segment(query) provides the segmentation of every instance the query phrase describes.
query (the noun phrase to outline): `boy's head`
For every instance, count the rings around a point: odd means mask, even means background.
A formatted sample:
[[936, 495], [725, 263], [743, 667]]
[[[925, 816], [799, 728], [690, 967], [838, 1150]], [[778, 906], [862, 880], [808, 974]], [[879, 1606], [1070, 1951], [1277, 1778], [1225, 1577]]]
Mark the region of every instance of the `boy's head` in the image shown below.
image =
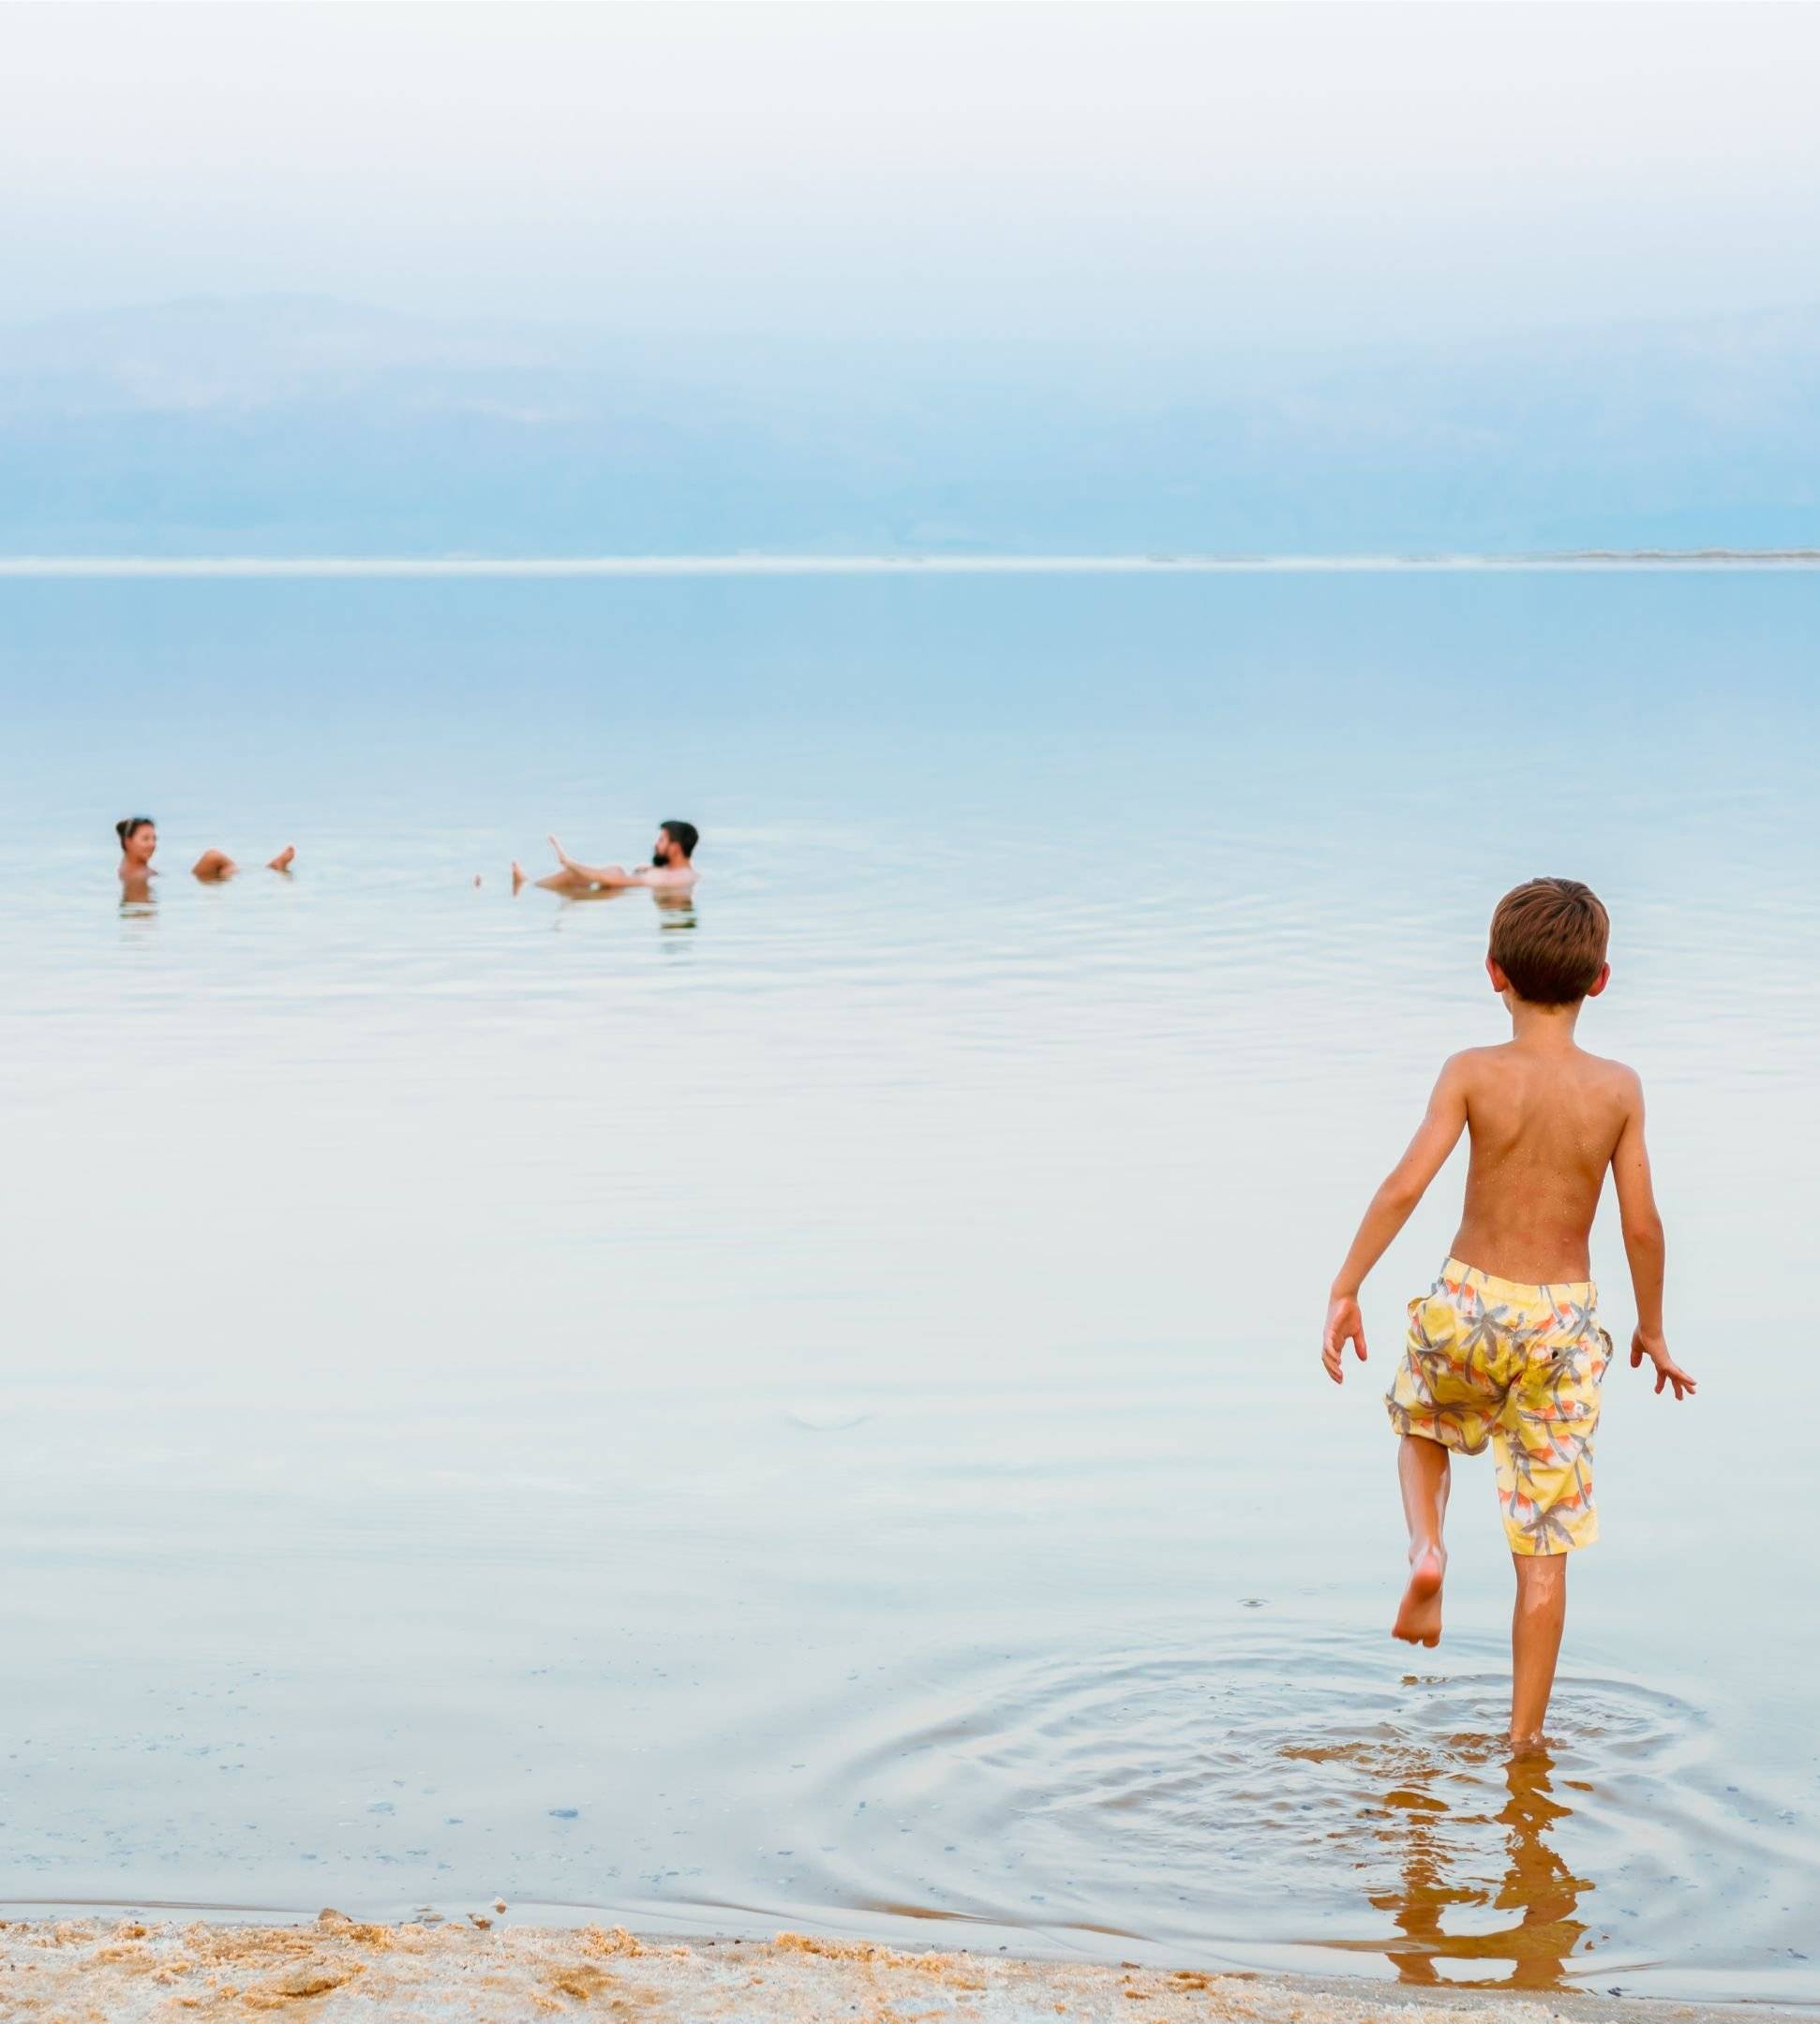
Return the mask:
[[1609, 975], [1606, 955], [1610, 921], [1603, 904], [1585, 884], [1572, 879], [1550, 877], [1532, 880], [1508, 892], [1499, 902], [1492, 917], [1487, 966], [1495, 989], [1539, 1005], [1571, 1005], [1602, 991]]

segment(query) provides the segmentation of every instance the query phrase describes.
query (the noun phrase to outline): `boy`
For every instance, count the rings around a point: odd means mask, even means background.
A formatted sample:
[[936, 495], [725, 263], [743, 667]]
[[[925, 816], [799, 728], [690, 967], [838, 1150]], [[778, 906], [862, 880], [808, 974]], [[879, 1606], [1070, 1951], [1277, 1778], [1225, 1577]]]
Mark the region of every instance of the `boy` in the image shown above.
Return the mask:
[[1608, 1166], [1614, 1174], [1638, 1319], [1629, 1356], [1634, 1369], [1647, 1357], [1678, 1401], [1696, 1386], [1669, 1357], [1663, 1332], [1663, 1236], [1651, 1188], [1640, 1081], [1631, 1069], [1580, 1050], [1574, 1034], [1582, 1002], [1606, 988], [1608, 915], [1594, 894], [1579, 881], [1544, 877], [1508, 892], [1494, 911], [1485, 969], [1513, 1017], [1510, 1042], [1459, 1052], [1445, 1063], [1414, 1140], [1374, 1197], [1331, 1292], [1321, 1357], [1330, 1377], [1341, 1383], [1345, 1344], [1367, 1356], [1358, 1296], [1364, 1282], [1467, 1128], [1471, 1145], [1462, 1222], [1432, 1291], [1410, 1303], [1408, 1344], [1385, 1402], [1400, 1441], [1399, 1474], [1410, 1535], [1410, 1578], [1393, 1634], [1414, 1644], [1439, 1644], [1451, 1449], [1471, 1455], [1493, 1444], [1499, 1497], [1516, 1571], [1511, 1741], [1521, 1748], [1540, 1742], [1564, 1622], [1566, 1555], [1596, 1540], [1590, 1457], [1611, 1340], [1598, 1323], [1588, 1239]]

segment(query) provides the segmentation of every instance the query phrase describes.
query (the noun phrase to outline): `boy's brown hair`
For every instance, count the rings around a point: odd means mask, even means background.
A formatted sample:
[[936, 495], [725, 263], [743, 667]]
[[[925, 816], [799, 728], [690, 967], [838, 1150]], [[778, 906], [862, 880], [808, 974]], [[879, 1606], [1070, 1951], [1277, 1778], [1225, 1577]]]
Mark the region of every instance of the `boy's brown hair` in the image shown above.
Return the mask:
[[1584, 998], [1605, 963], [1610, 921], [1603, 904], [1586, 884], [1567, 878], [1546, 877], [1533, 880], [1508, 892], [1498, 903], [1491, 923], [1489, 955], [1505, 975], [1518, 997], [1534, 1005], [1568, 1005]]

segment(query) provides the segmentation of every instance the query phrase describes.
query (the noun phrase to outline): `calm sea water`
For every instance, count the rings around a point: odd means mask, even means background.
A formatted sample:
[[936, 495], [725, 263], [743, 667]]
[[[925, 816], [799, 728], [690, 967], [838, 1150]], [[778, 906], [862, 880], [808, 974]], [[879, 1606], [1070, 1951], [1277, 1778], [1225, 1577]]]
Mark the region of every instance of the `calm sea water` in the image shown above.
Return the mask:
[[[0, 1893], [11, 1909], [90, 1901], [400, 1913], [425, 1904], [726, 1932], [800, 1925], [947, 1943], [1549, 1987], [1820, 2001], [1812, 1233], [1820, 1196], [1815, 996], [1820, 578], [1606, 576], [1192, 580], [6, 584], [0, 590], [5, 1309], [0, 1512], [5, 1548]], [[1460, 1181], [1451, 1168], [1367, 1288], [1375, 1362], [1335, 1395], [1315, 1357], [1325, 1287], [1368, 1192], [1412, 1128], [1440, 1055], [1501, 1033], [1479, 964], [1491, 901], [1539, 871], [1590, 878], [1615, 915], [1614, 981], [1583, 1033], [1644, 1071], [1671, 1253], [1670, 1340], [1703, 1389], [1679, 1408], [1615, 1369], [1598, 1458], [1605, 1541], [1575, 1564], [1552, 1755], [1514, 1768], [1500, 1752], [1510, 1580], [1486, 1466], [1458, 1485], [1447, 1641], [1417, 1659], [1387, 1638], [1403, 1551], [1382, 1390], [1404, 1302], [1445, 1253]], [[512, 898], [503, 873], [554, 827], [579, 854], [635, 857], [668, 815], [704, 829], [697, 903]], [[156, 905], [120, 905], [112, 822], [146, 811], [165, 838]], [[294, 840], [297, 873], [199, 889], [182, 868], [208, 843], [256, 862]], [[1633, 1320], [1615, 1229], [1595, 1244], [1614, 1334]]]

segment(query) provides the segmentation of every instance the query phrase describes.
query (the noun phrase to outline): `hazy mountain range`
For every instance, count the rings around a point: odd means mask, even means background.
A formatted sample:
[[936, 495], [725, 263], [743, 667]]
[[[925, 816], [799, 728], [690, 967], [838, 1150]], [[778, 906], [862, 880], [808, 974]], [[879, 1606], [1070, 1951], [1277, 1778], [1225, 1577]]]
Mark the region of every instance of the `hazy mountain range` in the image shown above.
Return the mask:
[[731, 551], [1296, 552], [1815, 544], [1820, 528], [1820, 310], [1534, 333], [1482, 347], [1300, 352], [1186, 350], [1137, 330], [1113, 351], [1054, 342], [1012, 351], [813, 345], [425, 321], [315, 297], [186, 301], [0, 328], [0, 552], [10, 554], [572, 554]]

